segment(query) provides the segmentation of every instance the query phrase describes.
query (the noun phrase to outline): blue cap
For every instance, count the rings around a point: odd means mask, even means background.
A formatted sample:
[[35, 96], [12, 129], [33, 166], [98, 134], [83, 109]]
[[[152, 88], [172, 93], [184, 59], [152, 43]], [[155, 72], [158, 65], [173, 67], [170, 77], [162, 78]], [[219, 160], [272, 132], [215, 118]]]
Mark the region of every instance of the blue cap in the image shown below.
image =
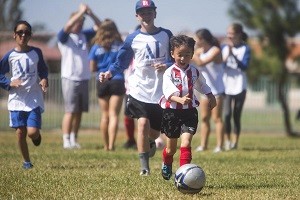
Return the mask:
[[153, 1], [151, 0], [139, 0], [136, 4], [136, 13], [139, 9], [146, 8], [151, 8], [156, 9], [156, 7]]

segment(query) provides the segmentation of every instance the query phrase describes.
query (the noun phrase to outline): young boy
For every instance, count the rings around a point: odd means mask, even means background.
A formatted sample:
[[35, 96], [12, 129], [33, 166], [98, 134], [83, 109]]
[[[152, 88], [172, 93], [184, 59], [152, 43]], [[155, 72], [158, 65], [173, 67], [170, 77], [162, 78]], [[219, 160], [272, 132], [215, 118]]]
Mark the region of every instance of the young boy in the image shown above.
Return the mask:
[[[41, 142], [40, 127], [41, 129], [41, 114], [44, 110], [43, 92], [46, 92], [48, 85], [48, 69], [44, 61], [42, 53], [40, 49], [35, 47], [29, 46], [28, 43], [31, 37], [31, 25], [25, 21], [18, 21], [14, 29], [14, 38], [16, 42], [16, 47], [7, 53], [5, 55], [0, 62], [0, 86], [4, 89], [8, 90], [9, 92], [8, 108], [10, 117], [10, 126], [16, 130], [18, 141], [18, 145], [24, 160], [23, 167], [25, 169], [29, 169], [33, 167], [32, 162], [31, 164], [26, 137], [28, 135], [35, 146], [39, 146]], [[12, 75], [10, 79], [4, 75], [10, 72], [10, 70]]]
[[172, 60], [170, 56], [169, 45], [169, 40], [172, 35], [171, 31], [154, 25], [154, 20], [156, 17], [156, 7], [153, 1], [145, 0], [141, 0], [136, 3], [136, 16], [141, 25], [140, 29], [129, 35], [127, 37], [117, 56], [117, 60], [114, 64], [110, 66], [109, 71], [104, 73], [100, 73], [99, 78], [100, 82], [104, 81], [118, 73], [124, 71], [130, 64], [133, 59], [134, 68], [135, 70], [128, 81], [129, 93], [128, 99], [126, 103], [127, 108], [132, 118], [137, 118], [138, 127], [137, 138], [137, 147], [140, 159], [141, 169], [140, 176], [147, 176], [150, 174], [149, 157], [154, 156], [156, 145], [154, 141], [160, 134], [162, 114], [162, 109], [158, 103], [160, 98], [162, 95], [162, 80], [165, 69], [172, 64]]
[[205, 80], [201, 73], [198, 71], [196, 67], [189, 64], [193, 56], [195, 43], [194, 39], [184, 35], [181, 35], [171, 38], [170, 42], [171, 50], [171, 55], [176, 62], [164, 72], [163, 79], [163, 95], [160, 101], [160, 104], [163, 109], [162, 131], [166, 136], [166, 146], [163, 150], [162, 157], [163, 157], [162, 172], [163, 179], [170, 180], [172, 173], [173, 156], [176, 152], [178, 138], [181, 137], [180, 154], [180, 166], [191, 162], [192, 157], [191, 152], [191, 143], [193, 135], [196, 134], [198, 122], [198, 113], [196, 107], [200, 105], [194, 93], [194, 88], [201, 93], [206, 95], [209, 101], [208, 105], [210, 109], [214, 108], [216, 105], [216, 100], [210, 89], [205, 82]]

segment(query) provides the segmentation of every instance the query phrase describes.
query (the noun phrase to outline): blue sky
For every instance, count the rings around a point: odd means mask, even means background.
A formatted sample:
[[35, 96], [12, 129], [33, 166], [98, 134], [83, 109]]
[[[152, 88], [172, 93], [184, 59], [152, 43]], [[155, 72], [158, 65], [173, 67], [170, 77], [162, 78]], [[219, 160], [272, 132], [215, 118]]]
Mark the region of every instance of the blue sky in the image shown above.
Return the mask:
[[[136, 0], [63, 0], [50, 0], [46, 1], [40, 0], [24, 0], [21, 5], [24, 19], [28, 21], [32, 24], [39, 23], [45, 24], [48, 31], [55, 33], [61, 29], [69, 17], [70, 13], [77, 10], [81, 2], [86, 3], [91, 7], [94, 12], [100, 19], [109, 18], [113, 19], [116, 22], [120, 32], [127, 32], [132, 30], [137, 25], [137, 21], [135, 17], [135, 6]], [[228, 8], [230, 5], [230, 0], [155, 0], [158, 15], [155, 24], [162, 27], [170, 29], [175, 34], [187, 30], [193, 32], [200, 28], [208, 28], [214, 35], [225, 35], [227, 26], [234, 21], [228, 16]], [[91, 25], [91, 21], [88, 19], [86, 25]]]

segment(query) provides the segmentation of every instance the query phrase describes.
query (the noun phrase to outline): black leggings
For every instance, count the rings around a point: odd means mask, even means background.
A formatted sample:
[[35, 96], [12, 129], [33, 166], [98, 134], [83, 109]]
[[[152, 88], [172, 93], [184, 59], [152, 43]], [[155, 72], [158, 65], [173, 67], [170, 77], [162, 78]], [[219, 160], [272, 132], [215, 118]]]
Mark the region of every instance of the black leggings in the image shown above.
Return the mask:
[[233, 132], [238, 135], [240, 134], [241, 128], [241, 115], [243, 106], [245, 101], [246, 95], [246, 90], [245, 90], [240, 93], [236, 95], [225, 95], [225, 96], [223, 104], [224, 111], [223, 109], [224, 118], [224, 122], [225, 134], [230, 134], [231, 132], [231, 124], [232, 108], [233, 110], [233, 116], [234, 126], [234, 130]]

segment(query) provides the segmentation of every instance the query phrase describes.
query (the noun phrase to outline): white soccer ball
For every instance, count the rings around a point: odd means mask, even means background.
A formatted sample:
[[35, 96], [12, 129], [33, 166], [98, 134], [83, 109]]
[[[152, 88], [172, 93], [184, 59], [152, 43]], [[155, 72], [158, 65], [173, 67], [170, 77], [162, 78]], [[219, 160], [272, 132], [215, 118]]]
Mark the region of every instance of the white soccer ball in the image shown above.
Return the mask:
[[175, 185], [177, 189], [181, 192], [185, 194], [194, 194], [200, 192], [205, 185], [206, 178], [204, 170], [200, 167], [195, 164], [186, 164], [177, 169], [177, 170], [175, 174]]

